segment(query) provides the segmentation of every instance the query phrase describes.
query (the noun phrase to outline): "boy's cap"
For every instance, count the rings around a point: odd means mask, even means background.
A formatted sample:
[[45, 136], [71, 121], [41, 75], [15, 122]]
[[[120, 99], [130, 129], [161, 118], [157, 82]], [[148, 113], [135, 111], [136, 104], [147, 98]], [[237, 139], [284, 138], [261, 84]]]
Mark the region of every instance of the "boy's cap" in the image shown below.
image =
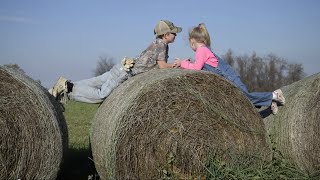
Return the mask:
[[180, 27], [175, 26], [173, 23], [167, 20], [160, 20], [157, 24], [154, 30], [154, 34], [158, 36], [161, 35], [168, 33], [178, 33], [182, 31], [182, 28]]

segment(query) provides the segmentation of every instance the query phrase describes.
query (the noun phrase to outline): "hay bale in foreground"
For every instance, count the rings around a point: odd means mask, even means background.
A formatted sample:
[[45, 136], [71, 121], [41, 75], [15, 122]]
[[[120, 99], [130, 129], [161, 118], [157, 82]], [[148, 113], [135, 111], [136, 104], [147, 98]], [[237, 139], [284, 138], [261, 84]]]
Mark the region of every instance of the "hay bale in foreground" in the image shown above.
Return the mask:
[[269, 116], [264, 119], [268, 133], [271, 135], [272, 140], [275, 144], [276, 148], [292, 163], [296, 164], [301, 170], [304, 170], [310, 173], [320, 170], [320, 96], [320, 72], [311, 76], [289, 85], [282, 88], [282, 90], [286, 98], [286, 105], [279, 108], [278, 114], [274, 116]]
[[68, 143], [67, 136], [67, 126], [61, 111], [53, 99], [49, 99], [49, 95], [45, 89], [38, 83], [29, 78], [22, 72], [18, 70], [0, 66], [0, 179], [56, 179]]
[[166, 69], [168, 70], [155, 70], [135, 76], [118, 87], [104, 102], [97, 111], [93, 125], [91, 137], [91, 142], [94, 160], [98, 173], [102, 179], [158, 179], [170, 176], [178, 179], [202, 177], [207, 173], [205, 167], [208, 156], [214, 154], [217, 159], [232, 163], [234, 157], [248, 155], [259, 155], [265, 158], [269, 157], [270, 150], [263, 122], [256, 110], [242, 93], [228, 82], [210, 73], [195, 71]]

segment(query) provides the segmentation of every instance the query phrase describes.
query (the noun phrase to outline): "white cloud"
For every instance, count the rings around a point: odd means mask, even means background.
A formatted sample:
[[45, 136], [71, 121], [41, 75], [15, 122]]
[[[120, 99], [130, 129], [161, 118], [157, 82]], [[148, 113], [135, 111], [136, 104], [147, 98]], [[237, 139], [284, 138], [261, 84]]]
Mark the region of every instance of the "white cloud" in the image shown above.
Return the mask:
[[9, 22], [24, 23], [35, 23], [29, 18], [22, 17], [16, 16], [12, 16], [0, 15], [0, 22]]

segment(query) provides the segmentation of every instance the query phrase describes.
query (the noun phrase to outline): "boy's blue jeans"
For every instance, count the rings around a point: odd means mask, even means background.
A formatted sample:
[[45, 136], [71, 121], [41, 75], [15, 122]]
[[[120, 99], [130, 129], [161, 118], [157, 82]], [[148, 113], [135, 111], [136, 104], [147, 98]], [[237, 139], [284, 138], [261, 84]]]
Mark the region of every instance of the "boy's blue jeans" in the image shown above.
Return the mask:
[[233, 68], [222, 59], [215, 54], [215, 56], [218, 60], [218, 67], [216, 68], [211, 66], [207, 64], [205, 64], [202, 70], [213, 72], [213, 73], [223, 77], [228, 80], [230, 81], [244, 93], [249, 99], [254, 106], [270, 106], [272, 102], [272, 92], [248, 92], [247, 88], [242, 82], [239, 75], [235, 72]]
[[74, 85], [72, 90], [69, 94], [70, 99], [77, 101], [89, 103], [99, 103], [103, 101], [106, 97], [110, 95], [110, 93], [124, 81], [128, 78], [128, 76], [127, 72], [123, 70], [121, 64], [115, 64], [111, 70], [99, 76], [88, 79], [84, 79], [84, 80], [73, 82]]

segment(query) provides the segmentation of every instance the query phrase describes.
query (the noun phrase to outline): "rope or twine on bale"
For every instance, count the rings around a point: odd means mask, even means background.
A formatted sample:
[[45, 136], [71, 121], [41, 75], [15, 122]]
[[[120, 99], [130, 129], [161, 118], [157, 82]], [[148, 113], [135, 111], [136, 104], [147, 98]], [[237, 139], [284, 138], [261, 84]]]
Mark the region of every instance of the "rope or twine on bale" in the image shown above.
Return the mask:
[[58, 105], [56, 104], [54, 99], [50, 99], [47, 91], [38, 83], [30, 78], [21, 71], [2, 66], [0, 66], [0, 179], [56, 179], [62, 162], [63, 157], [68, 145], [67, 128], [63, 115]]
[[313, 173], [320, 170], [320, 95], [320, 72], [284, 87], [283, 86], [282, 90], [286, 99], [286, 103], [284, 107], [279, 107], [279, 112], [274, 116], [269, 116], [264, 119], [268, 133], [270, 135], [276, 149], [281, 152], [283, 156], [302, 170], [311, 173]]
[[91, 134], [93, 156], [97, 171], [102, 179], [158, 179], [168, 177], [173, 177], [178, 179], [203, 177], [207, 174], [206, 165], [209, 156], [214, 155], [216, 159], [229, 163], [241, 156], [257, 156], [269, 160], [271, 150], [262, 119], [256, 110], [242, 92], [225, 80], [213, 74], [199, 71], [172, 69], [166, 70], [153, 70], [136, 76], [126, 81], [116, 89], [112, 93], [99, 108], [95, 117]]

